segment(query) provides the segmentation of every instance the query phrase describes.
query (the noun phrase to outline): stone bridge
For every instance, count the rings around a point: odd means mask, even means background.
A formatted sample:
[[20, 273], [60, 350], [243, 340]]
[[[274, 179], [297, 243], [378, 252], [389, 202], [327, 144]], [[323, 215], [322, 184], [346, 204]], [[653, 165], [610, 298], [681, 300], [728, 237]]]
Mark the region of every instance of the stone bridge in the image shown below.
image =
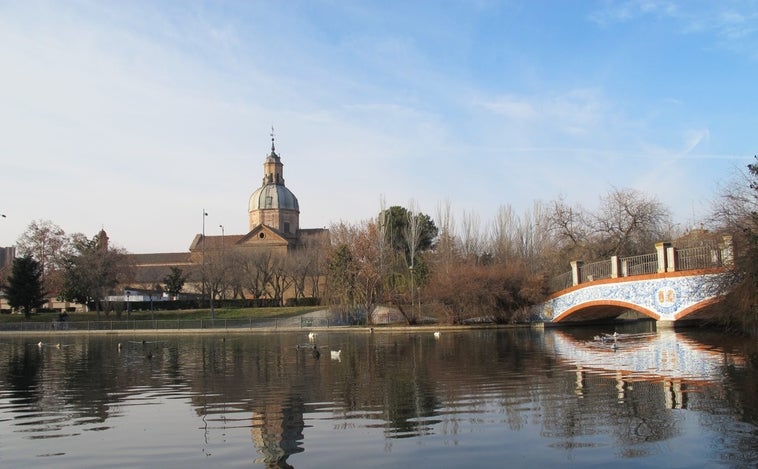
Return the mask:
[[572, 271], [563, 275], [570, 280], [569, 286], [564, 286], [556, 291], [543, 303], [535, 307], [534, 315], [546, 323], [569, 322], [584, 322], [616, 318], [636, 311], [636, 317], [647, 317], [663, 322], [672, 322], [687, 319], [702, 319], [708, 316], [707, 307], [718, 300], [717, 294], [719, 278], [725, 275], [732, 258], [731, 238], [725, 237], [723, 244], [702, 246], [686, 249], [675, 249], [668, 243], [658, 243], [654, 254], [624, 258], [613, 257], [609, 260], [586, 265], [581, 262], [572, 262]]

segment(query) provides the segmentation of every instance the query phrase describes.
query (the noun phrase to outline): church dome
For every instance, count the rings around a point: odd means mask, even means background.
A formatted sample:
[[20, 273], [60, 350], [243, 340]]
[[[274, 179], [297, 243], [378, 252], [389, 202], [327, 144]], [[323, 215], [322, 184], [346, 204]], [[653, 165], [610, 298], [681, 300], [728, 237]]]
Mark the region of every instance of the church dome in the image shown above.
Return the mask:
[[283, 185], [273, 184], [266, 184], [256, 190], [251, 196], [249, 202], [249, 211], [269, 209], [292, 210], [299, 212], [299, 206], [298, 201], [294, 194]]

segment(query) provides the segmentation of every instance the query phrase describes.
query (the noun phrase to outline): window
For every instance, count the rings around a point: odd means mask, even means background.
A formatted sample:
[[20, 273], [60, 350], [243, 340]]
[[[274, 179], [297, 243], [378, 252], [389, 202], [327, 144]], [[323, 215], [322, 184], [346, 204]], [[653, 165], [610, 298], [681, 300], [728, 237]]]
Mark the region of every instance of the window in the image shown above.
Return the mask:
[[288, 222], [284, 222], [284, 232], [286, 233], [290, 233], [290, 223]]

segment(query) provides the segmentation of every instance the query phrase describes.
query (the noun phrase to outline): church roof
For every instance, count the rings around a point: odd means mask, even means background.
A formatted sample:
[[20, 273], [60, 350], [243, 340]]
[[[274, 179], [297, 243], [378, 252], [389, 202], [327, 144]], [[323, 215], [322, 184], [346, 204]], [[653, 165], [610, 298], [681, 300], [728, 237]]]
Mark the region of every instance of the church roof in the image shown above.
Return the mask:
[[131, 254], [128, 256], [132, 263], [137, 266], [155, 266], [174, 265], [191, 264], [191, 252], [181, 252], [179, 253], [160, 253], [138, 254]]
[[299, 204], [297, 199], [293, 193], [283, 185], [275, 184], [266, 184], [256, 190], [251, 196], [249, 202], [249, 211], [265, 209], [281, 209], [294, 210], [299, 213]]

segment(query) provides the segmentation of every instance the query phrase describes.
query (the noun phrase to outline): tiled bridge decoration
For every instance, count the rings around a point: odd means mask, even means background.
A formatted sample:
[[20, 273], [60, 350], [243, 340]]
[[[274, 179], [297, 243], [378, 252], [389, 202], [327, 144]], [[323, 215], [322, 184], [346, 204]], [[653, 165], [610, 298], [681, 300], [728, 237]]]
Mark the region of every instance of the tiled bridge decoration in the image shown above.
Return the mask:
[[724, 237], [724, 243], [679, 250], [666, 243], [657, 243], [655, 254], [625, 258], [613, 257], [609, 260], [586, 265], [581, 262], [572, 262], [572, 270], [561, 277], [555, 292], [543, 303], [534, 307], [534, 318], [547, 323], [568, 322], [584, 322], [618, 317], [631, 310], [658, 321], [671, 322], [687, 319], [702, 319], [710, 313], [707, 307], [718, 300], [718, 286], [722, 277], [726, 275], [732, 259], [732, 246], [730, 237]]

